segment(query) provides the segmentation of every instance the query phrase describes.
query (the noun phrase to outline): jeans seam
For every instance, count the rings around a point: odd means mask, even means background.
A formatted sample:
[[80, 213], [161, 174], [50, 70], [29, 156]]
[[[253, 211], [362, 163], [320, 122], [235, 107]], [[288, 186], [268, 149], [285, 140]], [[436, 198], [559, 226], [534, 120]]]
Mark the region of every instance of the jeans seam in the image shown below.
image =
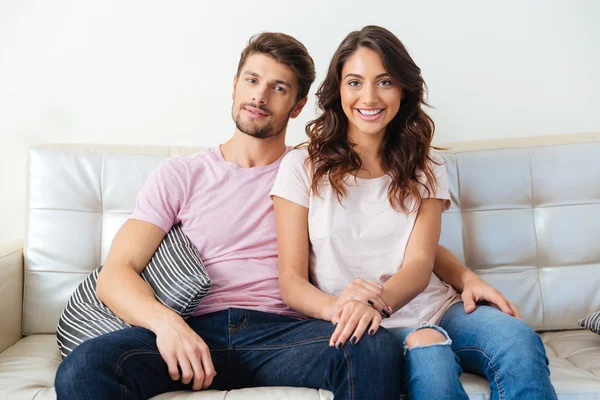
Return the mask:
[[349, 399], [352, 400], [354, 399], [354, 388], [353, 373], [352, 362], [350, 352], [347, 348], [344, 347], [343, 349], [346, 361], [347, 361], [348, 365], [348, 369], [349, 391]]
[[501, 385], [500, 379], [499, 372], [493, 361], [491, 356], [484, 350], [478, 347], [470, 346], [468, 347], [463, 347], [459, 349], [455, 349], [454, 351], [456, 354], [462, 352], [474, 351], [482, 353], [488, 360], [489, 365], [495, 373], [495, 377], [494, 381], [495, 381], [498, 388], [499, 399], [505, 400], [505, 396], [502, 384]]
[[282, 348], [286, 348], [294, 346], [304, 345], [311, 344], [319, 342], [328, 342], [330, 336], [321, 336], [323, 337], [318, 337], [307, 340], [300, 341], [296, 342], [281, 344], [266, 345], [252, 346], [254, 345], [246, 346], [236, 346], [235, 350], [260, 350], [261, 348], [267, 350], [273, 350]]
[[121, 391], [121, 398], [124, 400], [128, 399], [127, 398], [127, 390], [125, 385], [121, 384], [120, 383]]
[[239, 327], [231, 327], [230, 325], [229, 330], [231, 332], [236, 332], [243, 328], [247, 325], [248, 321], [248, 314], [246, 311], [244, 314], [244, 319], [242, 323]]
[[[134, 349], [126, 352], [121, 355], [118, 360], [115, 372], [115, 376], [120, 383], [121, 381], [121, 366], [126, 360], [130, 355], [149, 354], [161, 354], [155, 351], [143, 349]], [[127, 389], [125, 385], [121, 383], [121, 391], [124, 397], [122, 398], [127, 399]]]

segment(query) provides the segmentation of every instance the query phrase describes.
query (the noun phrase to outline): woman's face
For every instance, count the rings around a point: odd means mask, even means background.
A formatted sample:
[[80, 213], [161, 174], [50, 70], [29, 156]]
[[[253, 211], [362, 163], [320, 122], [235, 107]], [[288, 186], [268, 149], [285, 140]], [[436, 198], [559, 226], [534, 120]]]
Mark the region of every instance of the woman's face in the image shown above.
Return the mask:
[[386, 70], [380, 57], [375, 51], [364, 47], [359, 47], [348, 59], [342, 70], [340, 90], [342, 107], [345, 114], [348, 119], [349, 135], [360, 133], [372, 135], [384, 135], [386, 127], [396, 115], [399, 109], [402, 95], [402, 89], [394, 83]]

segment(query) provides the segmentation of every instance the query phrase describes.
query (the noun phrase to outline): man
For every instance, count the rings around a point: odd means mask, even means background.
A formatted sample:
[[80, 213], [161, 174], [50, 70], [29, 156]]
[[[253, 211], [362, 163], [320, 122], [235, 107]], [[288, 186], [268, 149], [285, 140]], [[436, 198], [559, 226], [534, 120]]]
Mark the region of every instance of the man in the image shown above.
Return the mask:
[[[119, 317], [134, 326], [85, 342], [73, 351], [60, 366], [55, 380], [58, 398], [146, 398], [165, 392], [178, 390], [227, 389], [256, 386], [295, 386], [330, 389], [337, 398], [399, 398], [401, 391], [401, 347], [384, 328], [374, 336], [366, 336], [358, 345], [348, 344], [341, 349], [328, 346], [334, 328], [329, 322], [304, 318], [284, 304], [278, 289], [277, 247], [273, 209], [268, 194], [272, 187], [280, 161], [287, 151], [285, 137], [288, 120], [298, 116], [306, 103], [308, 91], [315, 78], [313, 61], [302, 44], [286, 34], [263, 33], [251, 39], [241, 56], [234, 82], [232, 116], [237, 126], [233, 137], [223, 145], [189, 157], [169, 159], [153, 173], [138, 196], [134, 213], [118, 232], [98, 280], [97, 296]], [[180, 222], [186, 234], [197, 247], [212, 280], [212, 289], [187, 322], [158, 302], [140, 274], [171, 227]], [[496, 303], [507, 312], [519, 315], [514, 306], [464, 267], [445, 248], [440, 248], [434, 272], [463, 292], [469, 308], [474, 308], [474, 300], [486, 299]]]

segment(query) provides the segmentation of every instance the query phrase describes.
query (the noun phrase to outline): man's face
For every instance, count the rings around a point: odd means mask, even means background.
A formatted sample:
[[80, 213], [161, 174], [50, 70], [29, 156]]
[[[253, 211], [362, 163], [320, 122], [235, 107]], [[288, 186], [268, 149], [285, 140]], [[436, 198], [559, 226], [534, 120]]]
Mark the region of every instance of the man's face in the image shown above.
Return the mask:
[[261, 139], [275, 137], [285, 131], [289, 118], [297, 117], [306, 102], [306, 98], [297, 102], [298, 85], [294, 72], [284, 64], [279, 63], [269, 56], [257, 53], [249, 56], [240, 71], [239, 76], [234, 77], [232, 116], [238, 130], [248, 135]]

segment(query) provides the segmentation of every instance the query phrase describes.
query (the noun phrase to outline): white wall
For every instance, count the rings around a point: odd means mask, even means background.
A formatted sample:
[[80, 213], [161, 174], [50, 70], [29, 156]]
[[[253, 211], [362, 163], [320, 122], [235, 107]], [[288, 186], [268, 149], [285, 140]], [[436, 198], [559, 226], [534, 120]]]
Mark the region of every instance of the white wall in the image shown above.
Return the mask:
[[[251, 34], [266, 30], [288, 32], [303, 42], [315, 58], [320, 83], [334, 49], [348, 32], [368, 24], [381, 24], [399, 35], [421, 68], [429, 86], [438, 142], [590, 131], [600, 131], [600, 1], [398, 1], [284, 1], [280, 0], [242, 1], [164, 1], [0, 0], [0, 241], [24, 237], [25, 167], [27, 148], [36, 143], [57, 142], [172, 145], [213, 145], [223, 142], [234, 132], [230, 116], [232, 79], [241, 49]], [[290, 125], [287, 141], [292, 145], [304, 139], [303, 126], [314, 115], [313, 88], [308, 106], [301, 117]]]

